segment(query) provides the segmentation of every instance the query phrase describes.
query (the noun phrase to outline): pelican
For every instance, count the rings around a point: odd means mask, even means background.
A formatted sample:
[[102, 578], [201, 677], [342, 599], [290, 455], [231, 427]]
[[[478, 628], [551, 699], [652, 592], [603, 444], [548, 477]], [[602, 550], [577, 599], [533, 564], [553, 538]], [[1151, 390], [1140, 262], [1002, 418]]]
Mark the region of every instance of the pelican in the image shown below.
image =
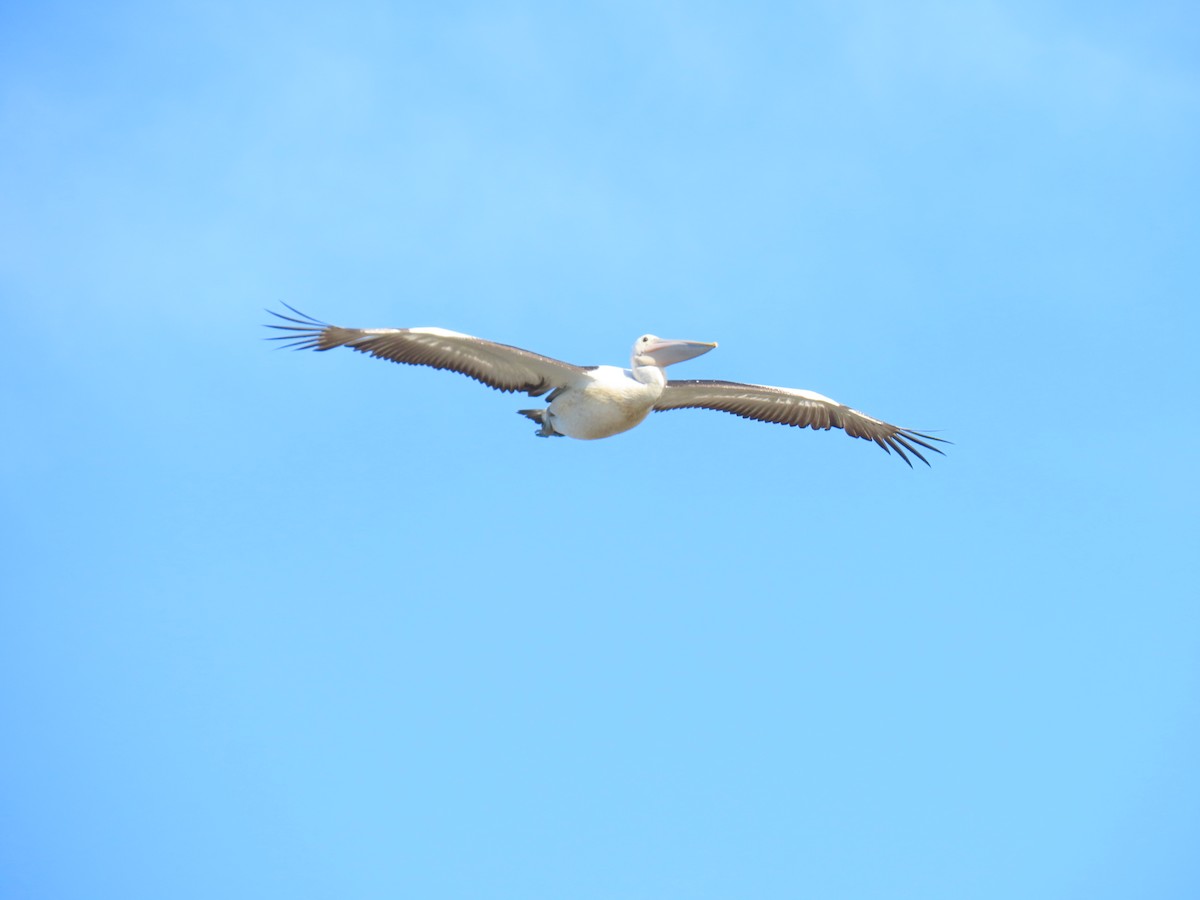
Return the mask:
[[716, 349], [717, 343], [663, 339], [649, 333], [636, 339], [628, 369], [614, 366], [578, 366], [515, 347], [436, 327], [356, 329], [329, 325], [283, 304], [294, 316], [266, 310], [285, 323], [266, 326], [286, 333], [268, 339], [284, 341], [286, 347], [324, 351], [343, 346], [385, 360], [458, 372], [502, 392], [522, 392], [532, 397], [546, 396], [547, 406], [517, 411], [540, 426], [536, 433], [540, 437], [564, 436], [591, 441], [628, 431], [646, 419], [651, 412], [688, 408], [713, 409], [755, 420], [817, 430], [841, 428], [850, 436], [872, 441], [888, 453], [894, 452], [912, 468], [908, 453], [929, 465], [919, 448], [942, 454], [933, 443], [945, 440], [878, 420], [813, 391], [715, 380], [668, 380], [665, 368]]

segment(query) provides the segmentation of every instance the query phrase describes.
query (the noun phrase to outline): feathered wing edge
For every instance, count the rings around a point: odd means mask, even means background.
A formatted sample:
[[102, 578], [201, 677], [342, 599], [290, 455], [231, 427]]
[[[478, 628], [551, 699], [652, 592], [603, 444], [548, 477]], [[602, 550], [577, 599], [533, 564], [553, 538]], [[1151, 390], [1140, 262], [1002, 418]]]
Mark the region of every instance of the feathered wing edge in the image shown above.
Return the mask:
[[457, 372], [503, 392], [522, 392], [535, 397], [570, 383], [586, 369], [522, 349], [438, 328], [404, 329], [355, 329], [329, 325], [282, 303], [294, 316], [266, 310], [270, 314], [289, 324], [269, 324], [265, 327], [287, 332], [267, 339], [286, 342], [279, 346], [293, 349], [325, 351], [342, 346], [379, 358], [403, 364], [418, 365]]
[[284, 341], [277, 349], [288, 349], [301, 350], [308, 349], [324, 351], [342, 345], [343, 341], [331, 341], [327, 339], [327, 331], [353, 331], [349, 329], [341, 329], [307, 315], [286, 303], [281, 304], [295, 316], [289, 316], [270, 309], [264, 311], [282, 321], [293, 323], [289, 325], [267, 323], [264, 327], [292, 333], [270, 336], [265, 340]]
[[842, 429], [850, 436], [874, 442], [890, 455], [894, 451], [911, 468], [910, 453], [925, 464], [929, 462], [918, 447], [943, 455], [943, 451], [930, 442], [951, 443], [943, 439], [883, 422], [814, 392], [724, 381], [686, 380], [669, 382], [654, 411], [688, 408], [701, 408], [727, 412], [743, 418], [817, 430]]

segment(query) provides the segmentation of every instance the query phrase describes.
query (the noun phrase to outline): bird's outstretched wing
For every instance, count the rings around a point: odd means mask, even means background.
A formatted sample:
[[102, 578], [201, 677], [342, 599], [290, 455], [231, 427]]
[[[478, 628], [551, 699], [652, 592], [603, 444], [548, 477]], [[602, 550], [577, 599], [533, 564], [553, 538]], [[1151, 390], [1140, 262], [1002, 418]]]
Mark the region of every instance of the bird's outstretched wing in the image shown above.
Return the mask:
[[786, 425], [824, 430], [839, 428], [851, 436], [873, 441], [890, 454], [893, 450], [912, 467], [906, 451], [928, 465], [928, 461], [917, 446], [941, 454], [941, 450], [930, 442], [949, 443], [942, 439], [885, 423], [812, 391], [712, 380], [671, 380], [655, 405], [655, 411], [686, 408], [702, 408], [723, 411], [745, 418]]
[[266, 326], [286, 333], [268, 339], [285, 341], [285, 347], [323, 351], [343, 346], [376, 357], [399, 363], [425, 366], [458, 372], [496, 389], [507, 392], [522, 392], [535, 397], [557, 388], [572, 385], [586, 369], [515, 347], [435, 327], [400, 329], [357, 329], [328, 325], [283, 304], [294, 316], [267, 310], [286, 324], [271, 324]]

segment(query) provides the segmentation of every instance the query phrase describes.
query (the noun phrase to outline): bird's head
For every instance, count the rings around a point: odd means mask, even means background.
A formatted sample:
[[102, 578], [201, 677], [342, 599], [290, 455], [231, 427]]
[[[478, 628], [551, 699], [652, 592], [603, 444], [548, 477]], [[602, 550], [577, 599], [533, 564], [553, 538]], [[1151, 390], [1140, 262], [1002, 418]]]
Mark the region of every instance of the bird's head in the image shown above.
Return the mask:
[[662, 339], [654, 335], [647, 334], [640, 337], [635, 343], [632, 353], [632, 363], [634, 367], [649, 366], [663, 367], [697, 357], [717, 347], [716, 342], [704, 342]]

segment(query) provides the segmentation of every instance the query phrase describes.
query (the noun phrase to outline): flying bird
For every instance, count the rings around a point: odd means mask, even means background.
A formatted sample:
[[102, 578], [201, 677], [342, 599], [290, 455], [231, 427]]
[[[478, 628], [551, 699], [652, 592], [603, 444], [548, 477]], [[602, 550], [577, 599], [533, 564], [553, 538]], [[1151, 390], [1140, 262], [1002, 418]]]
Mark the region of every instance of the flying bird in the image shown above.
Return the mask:
[[324, 351], [343, 346], [385, 360], [459, 372], [500, 391], [546, 396], [547, 406], [517, 411], [539, 425], [538, 437], [566, 436], [586, 440], [605, 438], [634, 428], [655, 411], [690, 408], [720, 410], [744, 418], [818, 430], [841, 428], [850, 436], [873, 441], [890, 454], [893, 450], [911, 467], [910, 454], [929, 465], [920, 448], [942, 454], [933, 443], [945, 440], [875, 419], [818, 393], [803, 390], [715, 380], [668, 380], [665, 367], [702, 355], [717, 347], [716, 343], [663, 339], [649, 333], [636, 339], [628, 368], [612, 366], [578, 366], [515, 347], [436, 327], [359, 329], [332, 326], [283, 304], [294, 316], [267, 310], [284, 323], [266, 326], [286, 333], [271, 337], [292, 348]]

